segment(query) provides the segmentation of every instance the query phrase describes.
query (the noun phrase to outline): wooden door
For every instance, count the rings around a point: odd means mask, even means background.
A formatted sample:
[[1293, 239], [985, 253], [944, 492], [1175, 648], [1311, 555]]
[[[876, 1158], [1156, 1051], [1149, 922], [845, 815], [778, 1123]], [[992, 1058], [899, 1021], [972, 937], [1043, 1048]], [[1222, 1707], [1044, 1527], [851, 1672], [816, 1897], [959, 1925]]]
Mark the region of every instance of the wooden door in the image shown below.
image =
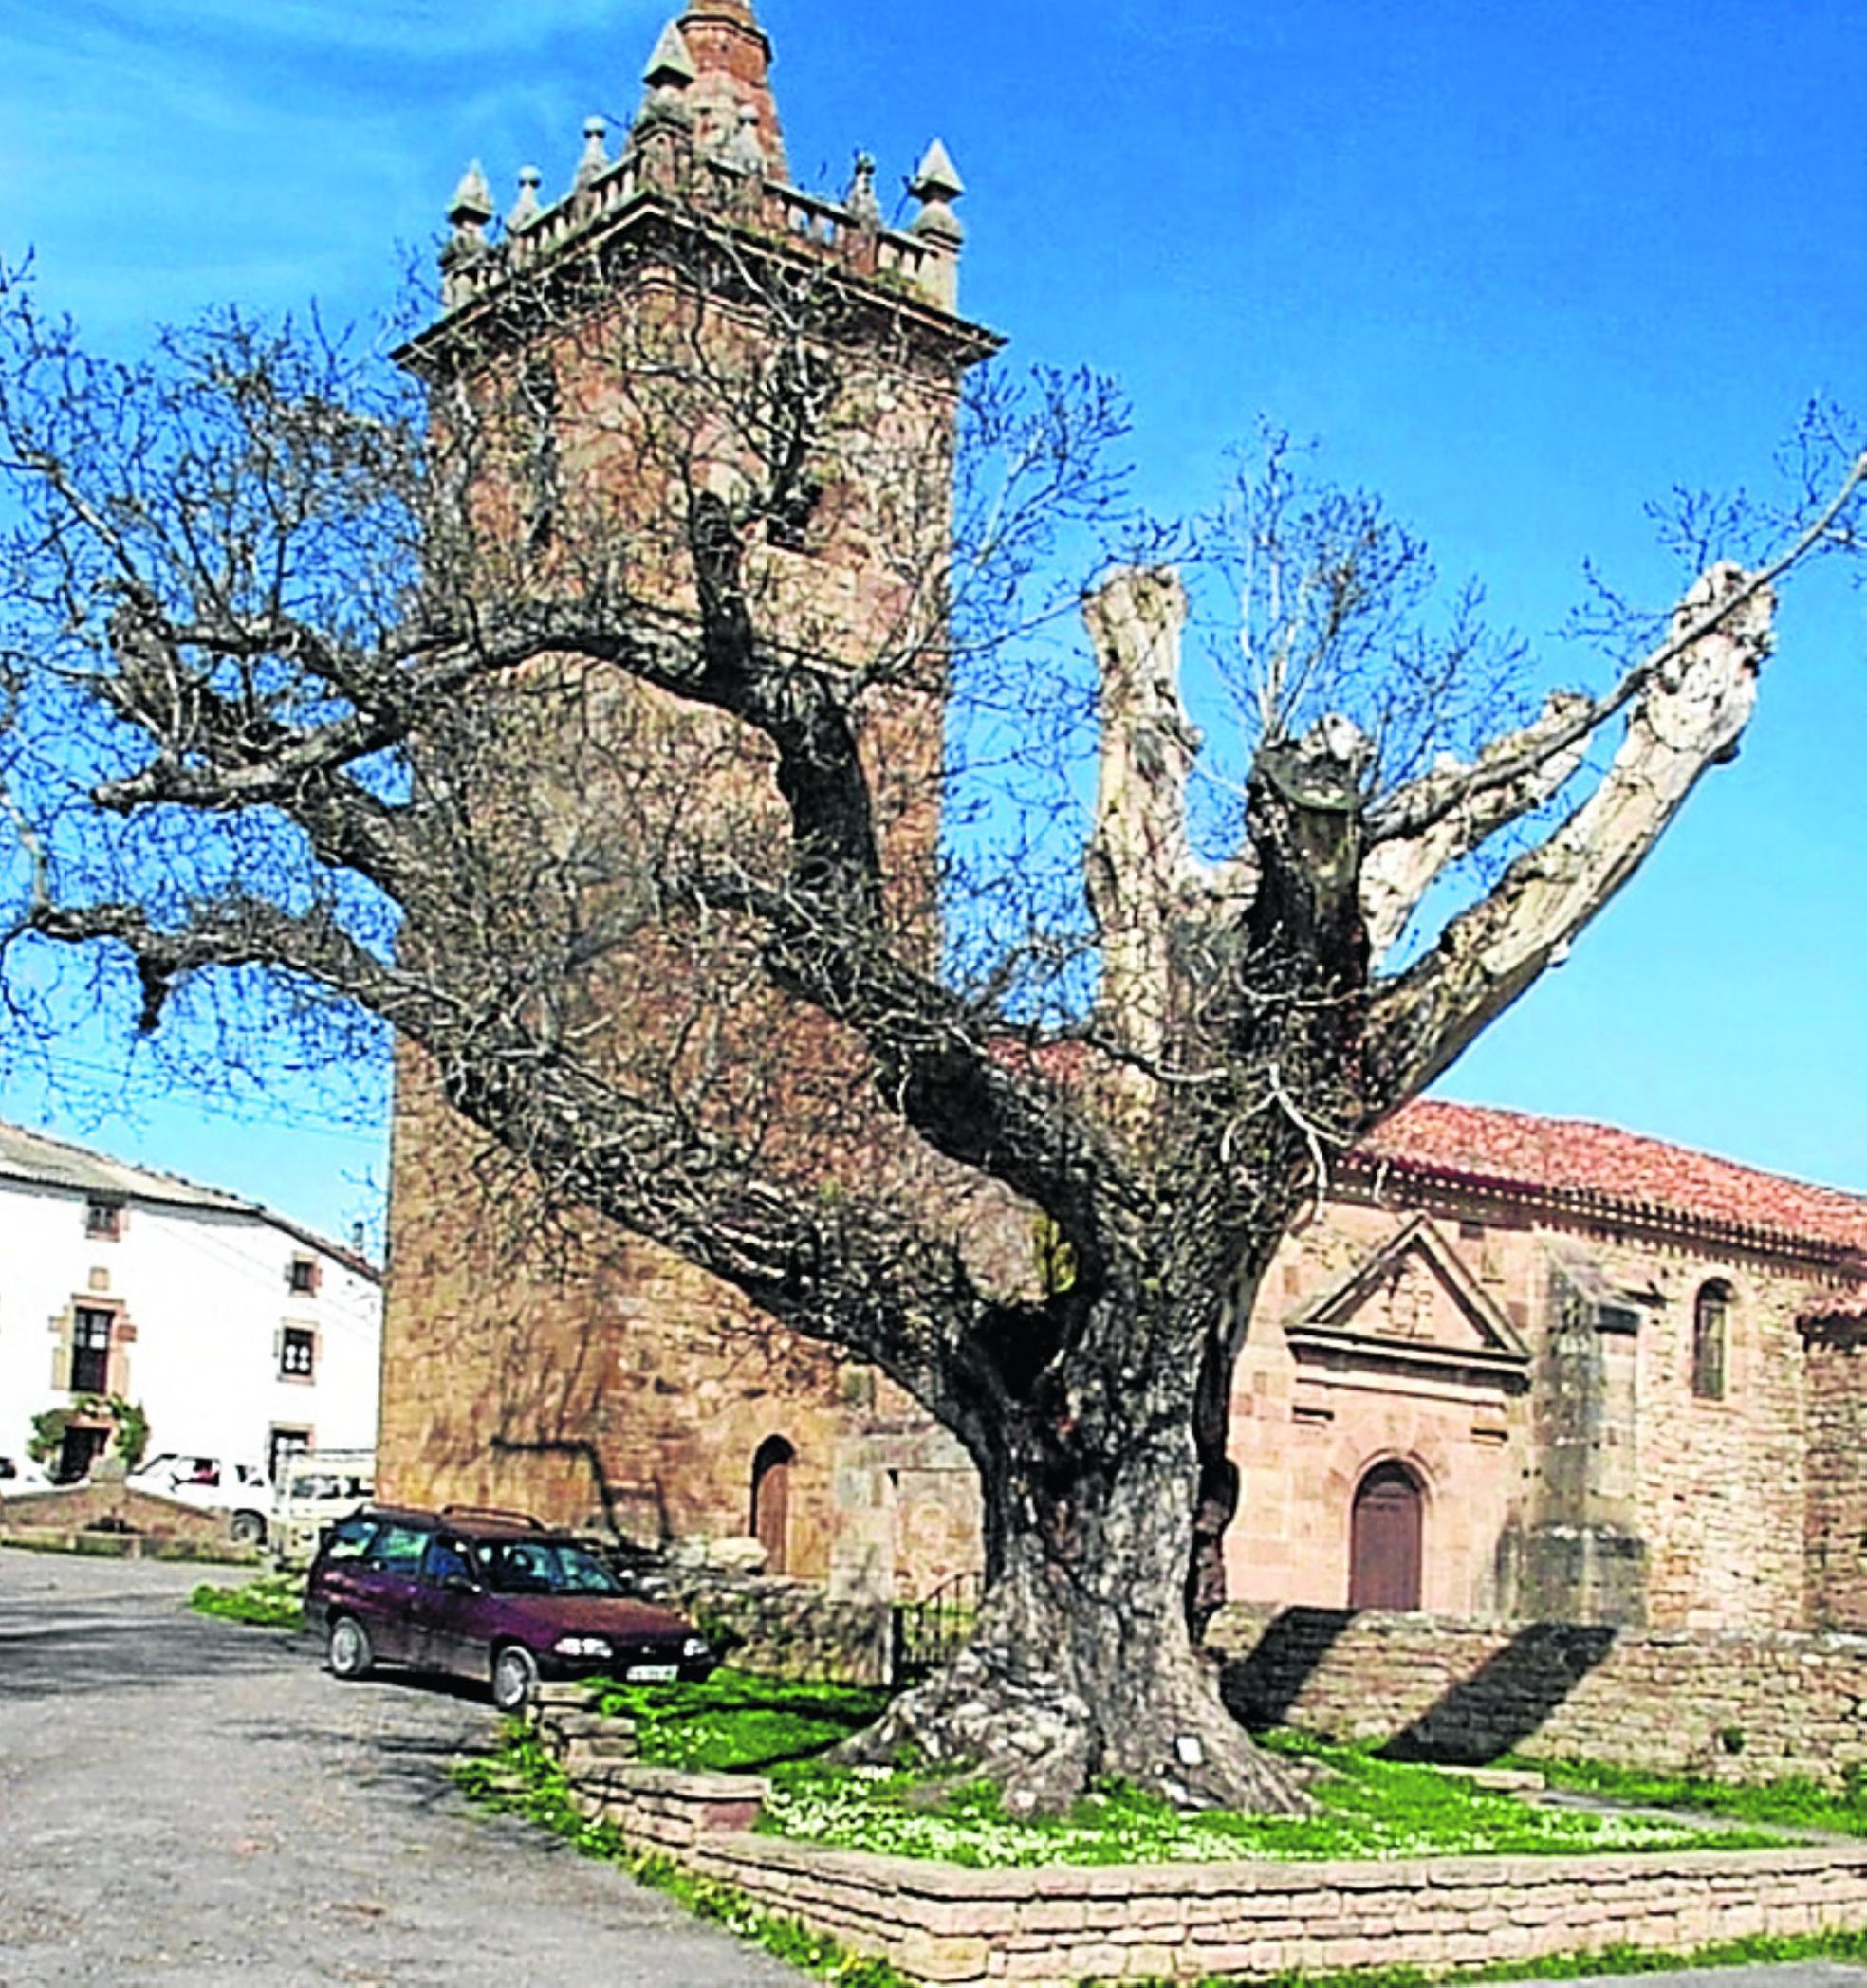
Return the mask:
[[1403, 1464], [1386, 1462], [1369, 1472], [1357, 1491], [1352, 1511], [1349, 1605], [1354, 1610], [1414, 1611], [1421, 1606], [1423, 1497], [1417, 1479]]
[[754, 1461], [751, 1498], [751, 1532], [766, 1549], [765, 1571], [768, 1574], [784, 1574], [787, 1568], [789, 1481], [796, 1451], [784, 1438], [772, 1437], [761, 1445]]

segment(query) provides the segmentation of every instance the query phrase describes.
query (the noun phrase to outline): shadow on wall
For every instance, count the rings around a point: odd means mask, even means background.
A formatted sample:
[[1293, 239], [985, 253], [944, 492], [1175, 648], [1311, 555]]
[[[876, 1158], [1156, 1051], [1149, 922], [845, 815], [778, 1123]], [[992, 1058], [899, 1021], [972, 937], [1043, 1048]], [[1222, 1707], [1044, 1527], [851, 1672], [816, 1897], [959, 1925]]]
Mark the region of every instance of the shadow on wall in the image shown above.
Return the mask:
[[1613, 1627], [1538, 1623], [1520, 1629], [1505, 1647], [1487, 1659], [1470, 1677], [1456, 1683], [1420, 1717], [1411, 1721], [1380, 1749], [1386, 1758], [1479, 1765], [1529, 1741], [1566, 1701], [1578, 1683], [1610, 1654], [1617, 1633]]
[[1275, 1615], [1248, 1653], [1224, 1665], [1220, 1684], [1222, 1698], [1233, 1716], [1250, 1731], [1264, 1731], [1290, 1723], [1290, 1714], [1313, 1675], [1320, 1669], [1334, 1645], [1356, 1619], [1354, 1611], [1298, 1606]]
[[1345, 1737], [1377, 1731], [1386, 1708], [1396, 1728], [1380, 1749], [1391, 1759], [1480, 1765], [1532, 1740], [1582, 1679], [1611, 1654], [1617, 1633], [1615, 1628], [1547, 1623], [1525, 1626], [1478, 1662], [1469, 1676], [1453, 1677], [1423, 1711], [1414, 1712], [1433, 1671], [1456, 1670], [1462, 1642], [1476, 1656], [1475, 1643], [1427, 1617], [1297, 1607], [1276, 1615], [1248, 1652], [1224, 1666], [1221, 1693], [1236, 1719], [1254, 1732], [1286, 1724]]
[[616, 1541], [639, 1544], [638, 1528], [625, 1521], [638, 1517], [645, 1496], [651, 1498], [655, 1510], [656, 1541], [666, 1540], [670, 1536], [669, 1516], [658, 1478], [649, 1486], [632, 1485], [619, 1489], [608, 1475], [596, 1443], [586, 1438], [548, 1438], [516, 1439], [495, 1432], [489, 1445], [495, 1455], [530, 1455], [568, 1457], [582, 1463], [594, 1486], [605, 1529]]

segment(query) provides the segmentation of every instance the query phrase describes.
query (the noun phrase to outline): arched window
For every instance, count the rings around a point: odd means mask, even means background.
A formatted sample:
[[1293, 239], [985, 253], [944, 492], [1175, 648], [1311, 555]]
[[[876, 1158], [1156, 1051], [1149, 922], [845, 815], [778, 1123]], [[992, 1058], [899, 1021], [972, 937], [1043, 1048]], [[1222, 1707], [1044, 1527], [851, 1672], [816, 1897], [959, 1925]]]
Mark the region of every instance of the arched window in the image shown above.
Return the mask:
[[1424, 1488], [1407, 1465], [1392, 1461], [1377, 1464], [1363, 1477], [1356, 1492], [1351, 1516], [1350, 1584], [1348, 1605], [1351, 1610], [1414, 1611], [1421, 1607]]
[[797, 1454], [788, 1440], [773, 1435], [761, 1444], [752, 1463], [749, 1532], [766, 1547], [766, 1572], [774, 1574], [786, 1572], [790, 1472]]
[[1704, 1400], [1724, 1400], [1727, 1390], [1728, 1316], [1735, 1298], [1731, 1286], [1723, 1280], [1710, 1280], [1700, 1289], [1695, 1302], [1692, 1348], [1691, 1390], [1694, 1396]]

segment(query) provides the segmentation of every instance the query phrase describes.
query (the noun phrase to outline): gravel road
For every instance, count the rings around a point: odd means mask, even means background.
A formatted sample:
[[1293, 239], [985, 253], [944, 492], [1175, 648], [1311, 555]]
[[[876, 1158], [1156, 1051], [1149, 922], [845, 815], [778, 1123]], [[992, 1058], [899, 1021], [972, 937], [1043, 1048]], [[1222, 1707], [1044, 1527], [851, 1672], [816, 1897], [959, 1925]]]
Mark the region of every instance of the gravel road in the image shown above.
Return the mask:
[[305, 1641], [199, 1618], [183, 1606], [195, 1580], [237, 1578], [227, 1572], [0, 1552], [0, 1988], [187, 1983], [190, 1988], [277, 1988], [319, 1982], [451, 1987], [758, 1988], [804, 1979], [526, 1825], [471, 1811], [448, 1781], [449, 1762], [490, 1742], [497, 1722], [489, 1705], [462, 1691], [403, 1681], [339, 1685]]
[[[287, 1988], [327, 1982], [415, 1988], [775, 1988], [805, 1978], [703, 1925], [612, 1869], [583, 1860], [540, 1831], [470, 1810], [447, 1778], [451, 1760], [489, 1745], [498, 1723], [488, 1703], [459, 1689], [386, 1680], [342, 1686], [324, 1673], [308, 1641], [205, 1620], [183, 1606], [196, 1579], [230, 1580], [229, 1571], [85, 1560], [0, 1549], [0, 1988], [184, 1984], [194, 1988]], [[1592, 1988], [1867, 1988], [1867, 1969], [1816, 1962], [1592, 1983]]]

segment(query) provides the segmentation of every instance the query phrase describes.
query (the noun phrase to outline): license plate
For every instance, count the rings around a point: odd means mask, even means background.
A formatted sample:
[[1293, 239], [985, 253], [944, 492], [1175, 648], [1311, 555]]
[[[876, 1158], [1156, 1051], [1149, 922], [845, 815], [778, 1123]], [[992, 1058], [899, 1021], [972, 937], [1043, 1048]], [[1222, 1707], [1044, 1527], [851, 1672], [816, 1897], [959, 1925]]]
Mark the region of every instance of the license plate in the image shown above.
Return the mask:
[[627, 1667], [624, 1674], [625, 1682], [658, 1682], [673, 1681], [678, 1678], [678, 1666], [675, 1664], [638, 1664]]

